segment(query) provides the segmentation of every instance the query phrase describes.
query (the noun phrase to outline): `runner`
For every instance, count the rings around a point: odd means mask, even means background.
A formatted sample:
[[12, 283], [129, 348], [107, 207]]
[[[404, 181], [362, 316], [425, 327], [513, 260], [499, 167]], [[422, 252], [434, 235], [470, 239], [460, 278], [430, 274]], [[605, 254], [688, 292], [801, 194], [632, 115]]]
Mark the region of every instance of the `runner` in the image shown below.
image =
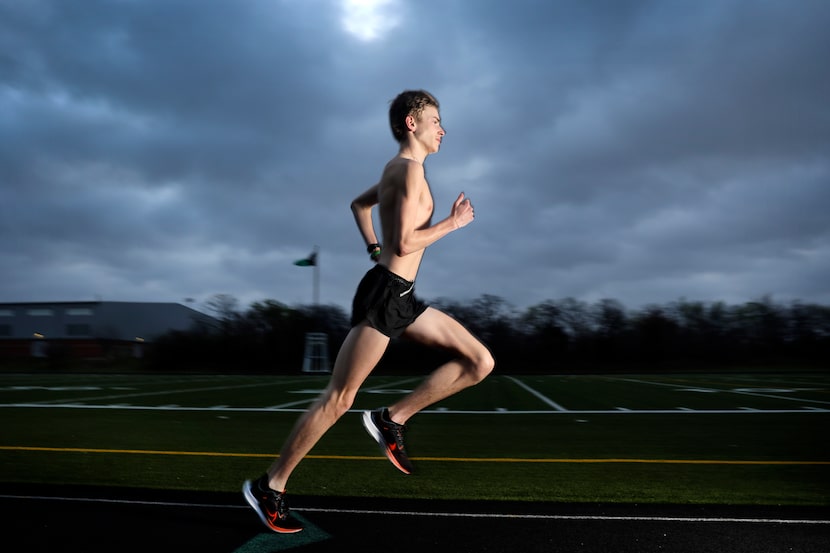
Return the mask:
[[[493, 370], [494, 360], [489, 350], [455, 319], [419, 300], [415, 294], [415, 280], [426, 248], [449, 233], [465, 227], [474, 220], [474, 207], [462, 191], [455, 200], [447, 217], [433, 224], [433, 198], [424, 171], [424, 162], [429, 155], [437, 152], [446, 133], [441, 124], [438, 101], [427, 91], [403, 91], [392, 101], [389, 113], [391, 130], [399, 145], [399, 153], [386, 164], [379, 182], [358, 196], [350, 205], [370, 258], [376, 265], [361, 279], [354, 297], [350, 330], [336, 358], [331, 379], [325, 391], [297, 422], [277, 458], [258, 480], [244, 482], [243, 492], [247, 501], [266, 525], [275, 532], [290, 533], [302, 530], [302, 524], [290, 515], [285, 493], [289, 477], [298, 464], [333, 424], [351, 408], [358, 390], [380, 360], [392, 338], [402, 337], [456, 353], [454, 359], [439, 367], [413, 391], [392, 405], [363, 413], [363, 424], [397, 469], [409, 475], [413, 470], [402, 438], [406, 422], [422, 409], [481, 381]], [[384, 247], [378, 241], [371, 214], [377, 205]]]

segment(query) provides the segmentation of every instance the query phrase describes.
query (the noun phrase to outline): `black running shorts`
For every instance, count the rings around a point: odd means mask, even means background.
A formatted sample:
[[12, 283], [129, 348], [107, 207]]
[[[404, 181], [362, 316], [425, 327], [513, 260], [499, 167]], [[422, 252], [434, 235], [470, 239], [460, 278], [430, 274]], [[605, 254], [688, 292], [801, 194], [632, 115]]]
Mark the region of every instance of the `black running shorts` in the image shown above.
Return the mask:
[[372, 327], [391, 338], [399, 337], [411, 323], [426, 310], [427, 304], [417, 299], [414, 292], [414, 282], [406, 280], [378, 264], [367, 272], [359, 284], [353, 300], [351, 323], [355, 327], [366, 319]]

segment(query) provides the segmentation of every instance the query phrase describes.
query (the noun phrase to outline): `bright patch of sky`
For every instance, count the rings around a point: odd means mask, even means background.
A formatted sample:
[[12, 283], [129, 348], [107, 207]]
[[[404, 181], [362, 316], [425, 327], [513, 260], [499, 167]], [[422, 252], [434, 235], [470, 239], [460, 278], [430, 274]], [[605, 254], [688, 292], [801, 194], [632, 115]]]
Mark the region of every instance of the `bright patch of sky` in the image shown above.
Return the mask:
[[371, 42], [381, 39], [390, 31], [398, 25], [400, 19], [394, 13], [399, 4], [396, 0], [343, 0], [342, 5], [343, 15], [341, 20], [344, 28], [348, 33], [365, 42]]

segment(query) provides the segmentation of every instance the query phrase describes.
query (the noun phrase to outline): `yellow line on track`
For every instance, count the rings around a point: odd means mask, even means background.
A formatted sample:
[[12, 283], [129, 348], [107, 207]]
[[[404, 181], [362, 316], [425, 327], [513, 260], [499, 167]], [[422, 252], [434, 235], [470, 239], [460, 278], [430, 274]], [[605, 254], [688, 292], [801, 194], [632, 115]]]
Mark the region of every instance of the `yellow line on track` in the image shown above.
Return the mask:
[[[708, 459], [644, 459], [622, 458], [592, 458], [588, 459], [572, 458], [486, 458], [434, 457], [413, 457], [412, 461], [430, 462], [523, 463], [570, 463], [585, 464], [618, 463], [663, 464], [721, 465], [830, 465], [830, 461], [787, 461], [765, 460], [730, 460]], [[189, 456], [222, 457], [272, 458], [275, 454], [240, 453], [195, 451], [172, 451], [150, 450], [71, 448], [15, 446], [0, 446], [0, 451], [56, 452], [61, 453], [92, 453]], [[329, 455], [307, 455], [307, 459], [332, 460], [381, 460], [386, 458], [379, 456]]]

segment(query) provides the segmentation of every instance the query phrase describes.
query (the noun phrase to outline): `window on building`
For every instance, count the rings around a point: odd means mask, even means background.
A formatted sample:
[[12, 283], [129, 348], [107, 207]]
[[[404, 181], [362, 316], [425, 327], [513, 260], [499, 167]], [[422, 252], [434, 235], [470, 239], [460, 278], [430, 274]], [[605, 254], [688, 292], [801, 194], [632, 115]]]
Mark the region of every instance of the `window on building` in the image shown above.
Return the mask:
[[53, 309], [47, 308], [34, 308], [27, 310], [27, 315], [32, 316], [53, 316], [54, 312]]
[[94, 311], [90, 308], [66, 308], [66, 315], [71, 316], [92, 316]]

